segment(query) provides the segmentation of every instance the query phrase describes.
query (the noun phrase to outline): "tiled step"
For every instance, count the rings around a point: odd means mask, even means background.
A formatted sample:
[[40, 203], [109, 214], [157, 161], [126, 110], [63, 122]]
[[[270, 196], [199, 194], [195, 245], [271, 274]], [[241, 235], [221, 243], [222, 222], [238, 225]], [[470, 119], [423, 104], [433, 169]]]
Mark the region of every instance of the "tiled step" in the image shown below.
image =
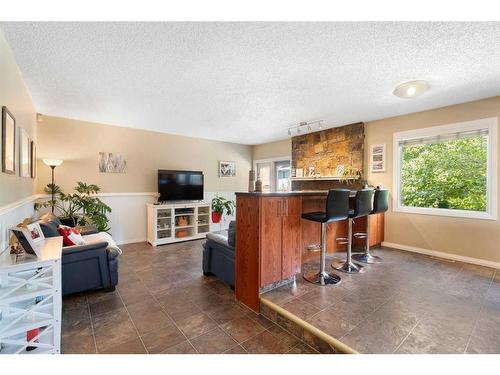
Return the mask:
[[320, 330], [309, 323], [301, 319], [279, 306], [270, 301], [264, 297], [260, 297], [260, 313], [264, 316], [277, 324], [289, 332], [321, 353], [328, 354], [358, 354], [358, 352], [336, 339]]

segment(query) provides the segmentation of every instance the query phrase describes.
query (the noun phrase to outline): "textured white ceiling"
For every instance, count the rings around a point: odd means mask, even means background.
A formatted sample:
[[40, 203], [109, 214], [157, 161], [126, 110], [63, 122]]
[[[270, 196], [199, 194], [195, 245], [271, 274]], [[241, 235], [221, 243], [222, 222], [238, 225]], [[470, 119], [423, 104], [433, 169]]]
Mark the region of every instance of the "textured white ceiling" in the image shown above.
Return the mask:
[[[286, 138], [288, 125], [322, 118], [326, 127], [377, 119], [484, 98], [500, 94], [500, 23], [180, 23], [108, 23], [0, 23], [15, 54], [18, 64], [30, 90], [37, 110], [44, 114], [205, 138], [248, 144], [255, 144]], [[432, 89], [417, 99], [405, 100], [392, 95], [393, 87], [401, 81], [427, 79]]]

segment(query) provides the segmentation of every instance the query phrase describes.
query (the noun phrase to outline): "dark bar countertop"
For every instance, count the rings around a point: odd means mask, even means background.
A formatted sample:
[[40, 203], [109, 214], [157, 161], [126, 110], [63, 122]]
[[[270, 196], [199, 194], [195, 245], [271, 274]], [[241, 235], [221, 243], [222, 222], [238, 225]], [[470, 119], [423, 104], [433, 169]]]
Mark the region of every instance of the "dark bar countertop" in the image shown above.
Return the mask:
[[[299, 190], [295, 191], [289, 191], [267, 192], [235, 192], [236, 195], [248, 196], [263, 197], [278, 197], [301, 196], [325, 196], [328, 194], [328, 190]], [[350, 196], [355, 196], [357, 190], [351, 190]]]

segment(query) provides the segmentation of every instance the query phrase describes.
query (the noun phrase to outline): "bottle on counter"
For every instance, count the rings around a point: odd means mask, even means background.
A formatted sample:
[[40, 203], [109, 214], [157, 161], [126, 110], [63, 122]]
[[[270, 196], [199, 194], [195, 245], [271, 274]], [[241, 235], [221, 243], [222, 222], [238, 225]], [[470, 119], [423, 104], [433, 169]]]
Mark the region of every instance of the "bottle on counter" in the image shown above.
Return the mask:
[[250, 170], [249, 173], [249, 182], [248, 191], [250, 192], [254, 192], [255, 190], [255, 170]]

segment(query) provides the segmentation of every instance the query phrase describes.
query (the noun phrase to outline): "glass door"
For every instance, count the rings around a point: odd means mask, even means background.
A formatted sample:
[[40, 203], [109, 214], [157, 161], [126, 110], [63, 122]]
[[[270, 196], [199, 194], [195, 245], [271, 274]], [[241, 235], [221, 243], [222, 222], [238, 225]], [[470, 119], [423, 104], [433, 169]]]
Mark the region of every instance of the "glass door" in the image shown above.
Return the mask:
[[284, 160], [260, 161], [255, 161], [255, 168], [257, 175], [262, 182], [264, 192], [275, 191], [288, 191], [290, 188], [290, 176], [291, 164], [289, 158]]
[[290, 163], [289, 159], [288, 160], [275, 162], [275, 185], [277, 191], [286, 191], [290, 190]]
[[262, 190], [265, 192], [272, 191], [272, 181], [273, 163], [271, 162], [265, 162], [261, 163], [257, 163], [257, 176], [262, 182]]

